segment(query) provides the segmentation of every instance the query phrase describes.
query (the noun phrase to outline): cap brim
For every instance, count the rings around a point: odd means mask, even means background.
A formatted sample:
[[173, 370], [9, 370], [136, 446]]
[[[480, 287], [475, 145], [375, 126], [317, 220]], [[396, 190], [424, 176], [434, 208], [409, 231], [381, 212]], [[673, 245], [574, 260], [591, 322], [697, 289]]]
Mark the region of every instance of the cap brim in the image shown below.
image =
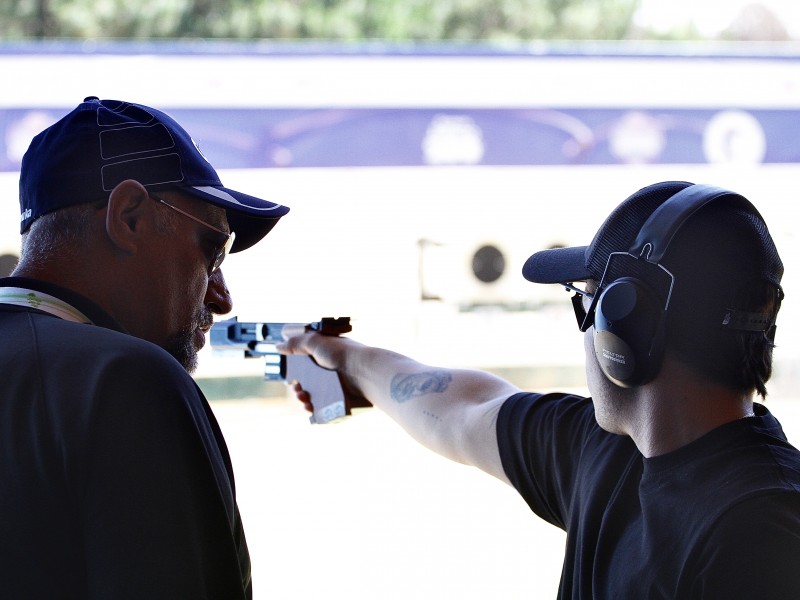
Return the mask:
[[262, 239], [277, 223], [280, 218], [289, 212], [288, 207], [239, 192], [220, 186], [188, 186], [183, 189], [188, 193], [210, 203], [225, 209], [227, 213], [229, 226], [236, 235], [231, 251], [233, 253], [248, 249]]
[[536, 283], [561, 283], [587, 280], [593, 277], [585, 265], [586, 246], [559, 248], [540, 251], [529, 257], [523, 266], [522, 273], [526, 280]]

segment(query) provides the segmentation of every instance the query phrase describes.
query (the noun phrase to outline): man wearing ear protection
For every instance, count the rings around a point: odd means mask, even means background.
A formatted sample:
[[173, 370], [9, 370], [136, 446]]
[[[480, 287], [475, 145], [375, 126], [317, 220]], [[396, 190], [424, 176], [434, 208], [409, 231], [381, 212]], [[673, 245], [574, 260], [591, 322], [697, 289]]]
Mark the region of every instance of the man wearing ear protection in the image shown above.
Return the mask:
[[[590, 599], [786, 599], [800, 595], [800, 454], [786, 439], [779, 423], [754, 395], [765, 396], [771, 368], [783, 266], [763, 218], [749, 201], [729, 190], [683, 182], [661, 182], [637, 191], [612, 212], [588, 246], [546, 250], [529, 257], [522, 274], [531, 282], [563, 285], [574, 291], [573, 306], [585, 341], [587, 382], [592, 398], [559, 393], [527, 393], [486, 372], [437, 368], [391, 352], [313, 333], [292, 338], [280, 348], [283, 353], [309, 353], [323, 366], [337, 370], [353, 392], [383, 409], [423, 444], [454, 460], [475, 466], [514, 486], [537, 515], [568, 533], [559, 597]], [[299, 400], [310, 400], [300, 383], [296, 389]]]

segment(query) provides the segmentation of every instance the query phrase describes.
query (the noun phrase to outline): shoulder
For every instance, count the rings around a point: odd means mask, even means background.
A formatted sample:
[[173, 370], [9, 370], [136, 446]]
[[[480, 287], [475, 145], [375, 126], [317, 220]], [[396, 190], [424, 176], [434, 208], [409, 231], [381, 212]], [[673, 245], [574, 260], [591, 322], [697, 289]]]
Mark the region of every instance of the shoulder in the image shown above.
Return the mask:
[[796, 568], [800, 560], [800, 491], [785, 489], [754, 496], [733, 506], [720, 517], [711, 529], [697, 564], [702, 566], [695, 579], [697, 585], [703, 586], [703, 597], [739, 598], [755, 589], [759, 589], [759, 598], [768, 599], [793, 597], [800, 588], [800, 569]]
[[713, 531], [713, 536], [748, 537], [754, 540], [765, 537], [769, 538], [775, 535], [794, 541], [793, 547], [800, 554], [800, 491], [789, 487], [756, 494], [734, 505], [722, 515]]
[[176, 404], [183, 404], [188, 400], [194, 402], [200, 393], [192, 378], [174, 357], [155, 344], [128, 335], [110, 332], [99, 334], [91, 350], [92, 362], [83, 361], [82, 366], [88, 376], [82, 380], [85, 390], [102, 399], [104, 404], [117, 404], [124, 410], [125, 402], [135, 402], [138, 410], [146, 410], [148, 405], [160, 411], [165, 409], [165, 400], [184, 400]]
[[191, 379], [179, 363], [168, 353], [156, 345], [125, 333], [104, 327], [67, 321], [44, 313], [27, 310], [4, 314], [2, 326], [5, 344], [0, 353], [5, 363], [14, 365], [14, 379], [34, 382], [43, 387], [51, 385], [67, 391], [73, 386], [104, 383], [113, 385], [115, 377], [124, 377], [128, 383], [145, 384], [155, 378], [190, 381]]
[[69, 364], [82, 363], [91, 370], [107, 369], [124, 372], [147, 374], [153, 376], [176, 375], [188, 375], [177, 361], [167, 352], [155, 344], [128, 334], [98, 326], [82, 324], [59, 320], [54, 323], [48, 323], [43, 327], [38, 328], [36, 344], [39, 353], [48, 357], [50, 362]]
[[[573, 394], [561, 393], [540, 394], [536, 393], [519, 393], [510, 397], [503, 405], [498, 416], [498, 435], [505, 438], [512, 443], [522, 443], [563, 444], [574, 445], [576, 450], [586, 444], [588, 438], [597, 437], [604, 439], [611, 435], [603, 431], [597, 423], [591, 398]], [[610, 436], [616, 439], [620, 436]]]
[[701, 570], [695, 579], [705, 586], [706, 597], [740, 598], [743, 589], [759, 589], [759, 597], [765, 599], [793, 597], [800, 588], [800, 570], [796, 567], [800, 559], [800, 452], [787, 442], [775, 420], [763, 409], [761, 417], [732, 424], [729, 428], [741, 434], [741, 429], [747, 428], [738, 445], [724, 457], [725, 467], [717, 460], [717, 475], [712, 474], [707, 480], [715, 489], [707, 495], [707, 502], [713, 502], [718, 509], [706, 511], [711, 519], [703, 542], [699, 547]]
[[598, 483], [617, 482], [632, 461], [641, 458], [630, 438], [611, 434], [601, 429], [596, 421], [591, 399], [571, 394], [538, 394], [526, 393], [513, 395], [503, 404], [498, 420], [498, 445], [504, 470], [511, 483], [540, 517], [562, 528], [566, 526], [566, 518], [578, 487], [586, 488]]
[[200, 394], [192, 378], [170, 354], [155, 344], [124, 333], [101, 327], [75, 323], [47, 317], [47, 322], [32, 319], [35, 334], [32, 343], [26, 340], [26, 345], [32, 354], [21, 376], [36, 383], [46, 403], [55, 412], [77, 412], [87, 416], [87, 411], [112, 410], [122, 413], [131, 410], [133, 402], [138, 412], [153, 410], [163, 411], [167, 408], [165, 400], [178, 405], [196, 401]]

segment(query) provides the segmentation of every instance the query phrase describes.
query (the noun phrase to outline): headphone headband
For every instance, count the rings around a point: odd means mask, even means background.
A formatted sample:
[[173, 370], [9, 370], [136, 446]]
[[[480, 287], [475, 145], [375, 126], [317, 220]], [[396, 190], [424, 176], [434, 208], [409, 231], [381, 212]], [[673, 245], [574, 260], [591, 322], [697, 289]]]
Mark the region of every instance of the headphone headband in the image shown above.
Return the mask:
[[651, 263], [659, 264], [663, 258], [674, 236], [683, 224], [702, 207], [724, 196], [728, 196], [739, 205], [753, 212], [760, 217], [759, 213], [751, 203], [741, 195], [725, 189], [714, 186], [699, 184], [695, 184], [687, 187], [673, 195], [656, 209], [650, 216], [641, 229], [629, 252], [636, 257], [643, 258]]

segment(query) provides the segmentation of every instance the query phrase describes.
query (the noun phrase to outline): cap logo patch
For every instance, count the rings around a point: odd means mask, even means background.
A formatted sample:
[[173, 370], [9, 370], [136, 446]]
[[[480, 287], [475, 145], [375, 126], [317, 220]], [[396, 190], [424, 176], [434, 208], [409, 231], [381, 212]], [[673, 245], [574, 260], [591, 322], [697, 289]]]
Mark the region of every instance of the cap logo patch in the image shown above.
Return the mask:
[[105, 160], [149, 152], [169, 150], [175, 147], [174, 139], [168, 129], [161, 123], [147, 126], [136, 126], [121, 128], [114, 128], [103, 130], [99, 133], [100, 139], [101, 158]]
[[179, 155], [175, 153], [163, 154], [150, 157], [114, 162], [103, 166], [101, 170], [102, 185], [105, 191], [111, 191], [122, 181], [126, 179], [135, 179], [145, 186], [169, 183], [176, 183], [184, 180], [184, 176]]

